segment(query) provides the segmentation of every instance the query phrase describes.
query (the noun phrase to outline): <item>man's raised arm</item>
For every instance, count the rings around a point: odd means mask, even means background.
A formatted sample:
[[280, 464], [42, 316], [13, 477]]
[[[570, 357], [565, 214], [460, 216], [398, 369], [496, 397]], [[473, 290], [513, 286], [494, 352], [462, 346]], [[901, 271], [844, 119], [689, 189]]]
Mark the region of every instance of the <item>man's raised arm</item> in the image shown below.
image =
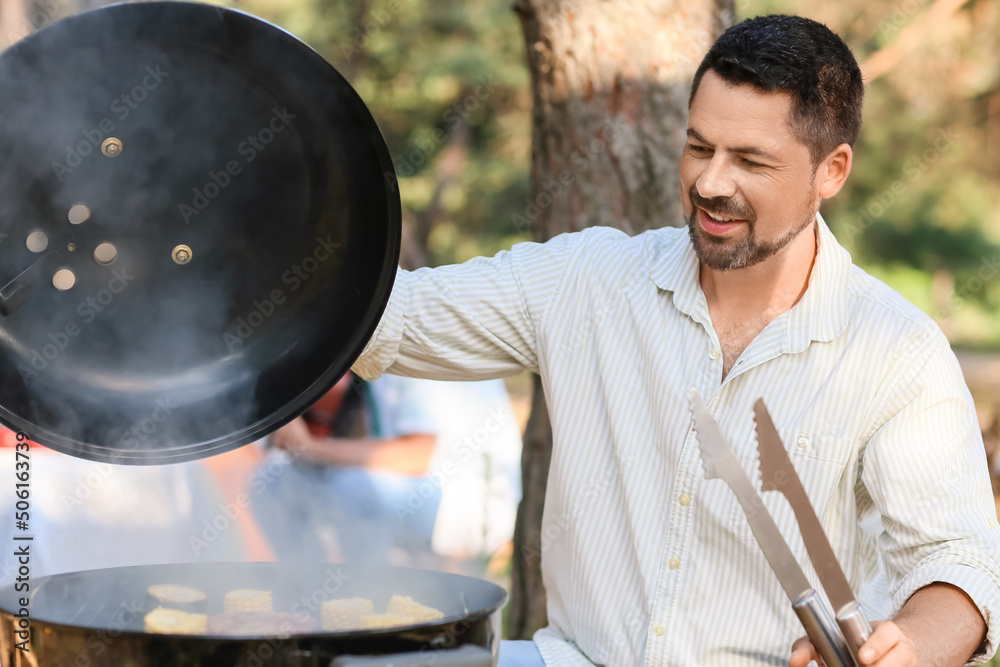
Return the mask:
[[443, 380], [475, 380], [509, 376], [526, 369], [538, 373], [538, 335], [549, 304], [555, 295], [584, 233], [562, 235], [544, 244], [521, 243], [490, 258], [479, 257], [462, 264], [398, 272], [389, 302], [374, 335], [352, 370], [370, 381], [387, 371], [400, 375]]

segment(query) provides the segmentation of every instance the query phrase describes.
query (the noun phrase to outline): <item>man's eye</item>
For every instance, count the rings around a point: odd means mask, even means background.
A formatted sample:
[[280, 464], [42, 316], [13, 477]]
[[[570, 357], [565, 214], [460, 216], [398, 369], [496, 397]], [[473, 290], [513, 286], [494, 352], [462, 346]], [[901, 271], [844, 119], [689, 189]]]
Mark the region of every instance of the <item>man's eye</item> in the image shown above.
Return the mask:
[[754, 168], [764, 167], [766, 165], [744, 158], [743, 161], [745, 165], [749, 167]]
[[709, 151], [707, 147], [691, 144], [689, 144], [688, 147], [690, 151], [697, 153], [705, 153]]

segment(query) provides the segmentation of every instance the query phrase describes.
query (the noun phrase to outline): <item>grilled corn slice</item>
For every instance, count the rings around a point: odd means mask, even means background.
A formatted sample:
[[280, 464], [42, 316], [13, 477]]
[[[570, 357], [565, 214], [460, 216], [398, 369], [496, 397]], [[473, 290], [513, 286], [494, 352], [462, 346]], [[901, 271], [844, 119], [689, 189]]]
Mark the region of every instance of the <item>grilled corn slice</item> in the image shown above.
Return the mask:
[[264, 591], [249, 589], [238, 589], [227, 592], [224, 598], [224, 613], [256, 612], [273, 613], [273, 607], [271, 591]]
[[205, 600], [207, 596], [203, 591], [187, 586], [171, 584], [159, 584], [149, 586], [147, 590], [149, 594], [164, 604], [177, 603], [190, 603], [199, 602]]
[[157, 608], [147, 614], [144, 618], [145, 631], [152, 633], [175, 634], [205, 634], [207, 629], [207, 616], [203, 614], [192, 614], [178, 610], [162, 608]]
[[390, 628], [402, 626], [411, 624], [409, 620], [405, 618], [389, 614], [367, 614], [360, 617], [359, 624], [359, 629], [369, 629]]
[[188, 586], [172, 584], [156, 584], [148, 587], [147, 608], [163, 607], [192, 613], [205, 613], [207, 609], [207, 596], [205, 592]]
[[387, 615], [390, 616], [400, 617], [406, 620], [407, 624], [414, 624], [427, 622], [444, 618], [443, 612], [431, 607], [420, 604], [416, 602], [409, 596], [392, 596], [388, 604]]
[[348, 599], [335, 599], [324, 602], [321, 606], [321, 623], [323, 630], [334, 632], [362, 628], [360, 617], [373, 614], [374, 606], [371, 600], [359, 598], [350, 598]]

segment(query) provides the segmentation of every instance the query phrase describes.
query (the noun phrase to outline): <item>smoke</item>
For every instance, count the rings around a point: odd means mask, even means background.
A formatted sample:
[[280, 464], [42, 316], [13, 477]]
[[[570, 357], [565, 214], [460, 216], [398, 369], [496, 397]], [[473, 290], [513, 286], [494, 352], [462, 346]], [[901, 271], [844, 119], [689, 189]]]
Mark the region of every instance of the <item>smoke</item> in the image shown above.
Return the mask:
[[[292, 38], [248, 17], [193, 4], [117, 5], [66, 19], [32, 36], [0, 56], [0, 362], [0, 418], [43, 443], [73, 455], [125, 464], [154, 464], [198, 458], [254, 439], [300, 410], [347, 368], [368, 332], [356, 330], [359, 318], [373, 322], [380, 306], [370, 290], [384, 270], [392, 236], [377, 224], [361, 234], [347, 222], [370, 214], [373, 224], [389, 218], [381, 175], [385, 166], [371, 146], [372, 123], [357, 115], [358, 102], [326, 64]], [[69, 290], [56, 289], [52, 278], [59, 269], [72, 271], [75, 282]], [[101, 243], [112, 243], [117, 254], [111, 263], [99, 262], [93, 251]], [[34, 253], [25, 242], [31, 232], [43, 232], [46, 249]], [[79, 225], [68, 220], [70, 208], [84, 204], [91, 215]]]

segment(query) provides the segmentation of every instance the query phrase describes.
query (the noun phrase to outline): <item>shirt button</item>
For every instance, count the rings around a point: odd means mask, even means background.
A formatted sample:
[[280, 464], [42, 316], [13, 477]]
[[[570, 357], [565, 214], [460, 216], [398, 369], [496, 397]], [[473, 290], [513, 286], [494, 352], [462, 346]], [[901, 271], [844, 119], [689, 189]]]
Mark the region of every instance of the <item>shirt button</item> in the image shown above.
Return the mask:
[[676, 558], [672, 558], [668, 561], [668, 565], [670, 569], [677, 569], [680, 567], [680, 563], [678, 559]]
[[712, 348], [709, 352], [709, 356], [712, 361], [717, 360], [720, 358], [720, 354], [718, 350], [714, 348]]
[[664, 635], [666, 631], [664, 627], [659, 625], [658, 625], [653, 628], [654, 635], [658, 636], [662, 636]]
[[799, 448], [807, 448], [809, 445], [809, 439], [806, 435], [801, 435], [797, 440], [797, 444]]
[[682, 506], [686, 506], [690, 503], [691, 499], [689, 495], [685, 493], [681, 493], [678, 498], [679, 502]]

